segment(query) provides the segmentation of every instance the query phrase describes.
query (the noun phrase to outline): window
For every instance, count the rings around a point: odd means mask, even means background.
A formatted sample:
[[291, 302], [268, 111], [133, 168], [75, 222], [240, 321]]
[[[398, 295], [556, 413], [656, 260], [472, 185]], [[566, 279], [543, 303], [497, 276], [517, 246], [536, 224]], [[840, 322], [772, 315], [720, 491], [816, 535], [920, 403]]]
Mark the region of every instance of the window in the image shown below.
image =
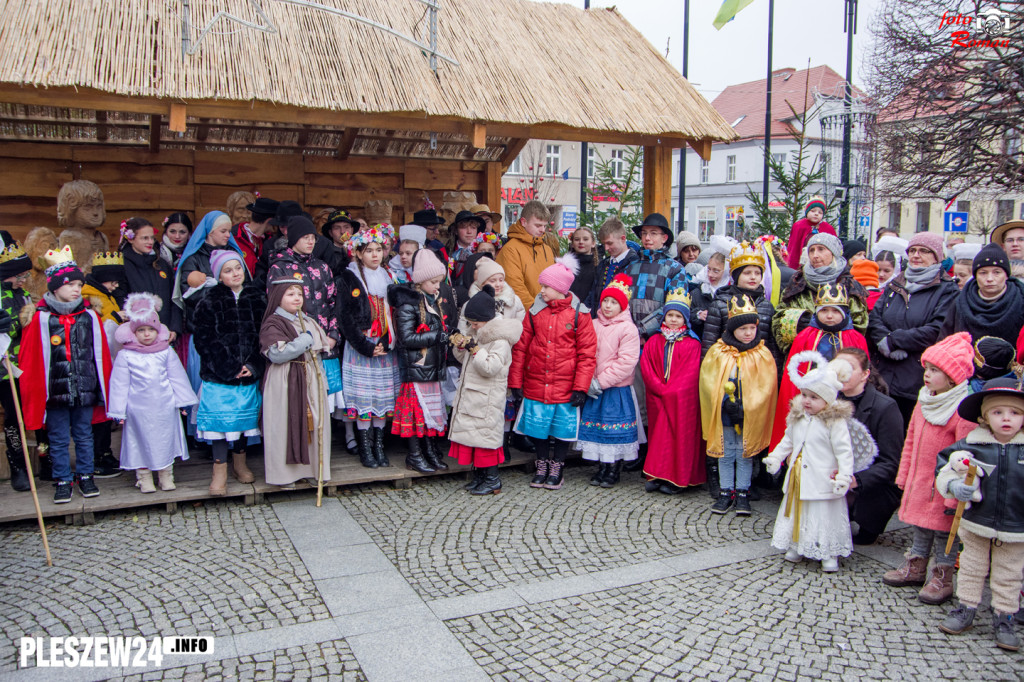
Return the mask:
[[898, 233], [900, 232], [901, 214], [902, 207], [900, 202], [896, 202], [889, 203], [888, 216], [888, 228]]
[[709, 181], [709, 161], [701, 160], [700, 184], [707, 184]]
[[561, 170], [560, 169], [560, 145], [550, 144], [546, 146], [545, 169], [545, 174], [551, 176], [560, 174]]
[[783, 152], [784, 153], [773, 153], [772, 158], [777, 164], [781, 165], [785, 165], [787, 158], [787, 153]]
[[596, 157], [595, 150], [593, 146], [588, 146], [587, 174], [587, 178], [593, 178], [595, 173], [595, 161]]
[[957, 201], [957, 211], [970, 214], [971, 202], [969, 201], [959, 200], [961, 201]]
[[1004, 142], [1004, 150], [1005, 154], [1013, 159], [1019, 155], [1021, 151], [1021, 135], [1015, 130], [1011, 130], [1006, 135]]
[[997, 225], [999, 225], [1012, 220], [1014, 209], [1014, 200], [999, 200], [997, 204], [997, 212], [996, 219]]
[[830, 154], [826, 152], [822, 152], [820, 155], [820, 168], [825, 170], [826, 177], [828, 176], [828, 172], [831, 161], [831, 157]]
[[726, 182], [736, 182], [736, 155], [728, 155], [727, 158], [727, 165]]
[[716, 209], [713, 207], [698, 207], [698, 239], [703, 242], [709, 241], [711, 235], [715, 234], [715, 223]]
[[521, 157], [517, 156], [512, 162], [509, 167], [508, 173], [518, 175], [522, 173], [522, 168]]
[[929, 230], [930, 220], [930, 202], [917, 202], [917, 213], [916, 232], [926, 232]]
[[744, 207], [740, 206], [725, 206], [725, 235], [737, 239], [739, 238], [737, 226], [738, 221], [742, 220], [744, 216]]
[[625, 150], [621, 149], [617, 149], [611, 151], [611, 169], [614, 177], [618, 179], [624, 178], [625, 171], [624, 156]]

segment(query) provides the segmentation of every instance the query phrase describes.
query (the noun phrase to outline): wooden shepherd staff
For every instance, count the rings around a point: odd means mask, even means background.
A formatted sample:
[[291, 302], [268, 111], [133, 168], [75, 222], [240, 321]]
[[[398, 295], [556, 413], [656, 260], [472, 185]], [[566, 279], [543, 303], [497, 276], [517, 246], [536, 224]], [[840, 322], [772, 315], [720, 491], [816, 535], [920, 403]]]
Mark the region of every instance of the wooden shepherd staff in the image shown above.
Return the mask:
[[[318, 451], [318, 466], [316, 507], [321, 507], [322, 503], [324, 473], [323, 469], [324, 457], [322, 435], [323, 421], [316, 427]], [[316, 359], [313, 353], [315, 351], [309, 350], [309, 356], [313, 364], [311, 368], [315, 375], [317, 380], [318, 392], [318, 398], [321, 411], [323, 406], [322, 396], [326, 395], [326, 391], [320, 394], [320, 389], [324, 389], [322, 376], [317, 370], [315, 365]], [[299, 310], [298, 315], [302, 332], [306, 331], [303, 312]], [[312, 415], [307, 405], [308, 418], [312, 421]], [[322, 413], [319, 415], [322, 420], [324, 416]]]
[[17, 390], [13, 368], [10, 362], [9, 355], [4, 354], [3, 361], [9, 379], [19, 427], [25, 464], [30, 484], [30, 488], [34, 504], [45, 553], [47, 566], [52, 567], [53, 565], [49, 548], [47, 535], [39, 501], [37, 490], [33, 474], [33, 469], [29, 453], [24, 422], [20, 402], [20, 395]]
[[[945, 549], [945, 553], [949, 555], [955, 541], [956, 536], [967, 502], [965, 501], [958, 501], [957, 507]], [[976, 478], [977, 468], [976, 464], [972, 463], [968, 466], [968, 471], [965, 480], [965, 485], [972, 485]]]

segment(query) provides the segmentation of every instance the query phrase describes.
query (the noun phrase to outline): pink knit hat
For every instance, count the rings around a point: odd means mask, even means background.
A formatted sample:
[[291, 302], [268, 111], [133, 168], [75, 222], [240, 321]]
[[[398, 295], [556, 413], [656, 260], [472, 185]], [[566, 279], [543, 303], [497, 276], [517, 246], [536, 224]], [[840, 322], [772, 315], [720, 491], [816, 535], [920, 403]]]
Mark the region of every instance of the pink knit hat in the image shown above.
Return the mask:
[[974, 369], [973, 362], [975, 353], [970, 334], [966, 332], [959, 332], [948, 337], [929, 347], [922, 354], [921, 359], [922, 367], [927, 361], [942, 371], [956, 384], [964, 383], [973, 375]]
[[927, 248], [935, 254], [937, 262], [941, 262], [944, 258], [944, 249], [942, 236], [936, 233], [926, 232], [921, 232], [913, 235], [908, 242], [907, 250], [915, 246]]
[[437, 277], [442, 277], [447, 274], [447, 270], [431, 249], [421, 249], [415, 253], [412, 270], [412, 280], [416, 285]]
[[579, 269], [578, 262], [574, 255], [570, 253], [556, 259], [554, 264], [544, 269], [539, 276], [539, 283], [550, 287], [564, 295], [568, 294]]

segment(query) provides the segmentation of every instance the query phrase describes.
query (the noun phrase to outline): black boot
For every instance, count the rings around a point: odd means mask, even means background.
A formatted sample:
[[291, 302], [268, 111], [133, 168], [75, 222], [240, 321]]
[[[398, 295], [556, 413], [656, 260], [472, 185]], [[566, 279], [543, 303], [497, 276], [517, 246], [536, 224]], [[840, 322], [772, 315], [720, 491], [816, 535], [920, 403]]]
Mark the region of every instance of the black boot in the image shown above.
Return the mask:
[[624, 464], [622, 460], [619, 460], [614, 463], [607, 465], [605, 477], [600, 484], [602, 488], [611, 488], [619, 482], [622, 469]]
[[357, 429], [356, 432], [359, 458], [362, 465], [368, 468], [376, 468], [379, 466], [371, 448], [372, 435], [369, 429]]
[[735, 507], [734, 511], [737, 516], [747, 516], [751, 515], [751, 510], [749, 496], [747, 490], [743, 490], [737, 489], [735, 492]]
[[721, 490], [718, 498], [711, 508], [712, 513], [719, 514], [724, 514], [732, 507], [734, 499], [733, 492], [732, 490], [725, 490]]
[[119, 476], [121, 472], [119, 461], [113, 456], [112, 452], [108, 451], [97, 456], [94, 462], [94, 472], [93, 476], [96, 478], [113, 478]]
[[37, 455], [39, 459], [39, 470], [38, 479], [42, 481], [54, 481], [52, 470], [52, 460], [49, 455], [49, 448], [48, 444], [42, 444], [37, 447]]
[[542, 488], [547, 479], [548, 470], [551, 463], [549, 460], [538, 458], [535, 463], [536, 469], [536, 473], [529, 485], [534, 488]]
[[530, 454], [534, 454], [536, 450], [534, 443], [527, 437], [517, 433], [512, 433], [510, 441], [510, 446], [522, 452]]
[[595, 473], [590, 480], [590, 485], [595, 486], [600, 486], [608, 472], [609, 465], [603, 462], [599, 462]]
[[624, 470], [628, 472], [633, 472], [642, 471], [644, 466], [647, 452], [648, 444], [641, 444], [639, 447], [639, 451], [638, 458], [624, 464]]
[[384, 449], [384, 429], [374, 427], [372, 439], [372, 453], [377, 463], [378, 467], [389, 467], [391, 466]]
[[408, 452], [405, 462], [406, 468], [421, 473], [433, 473], [435, 470], [425, 459], [421, 451], [419, 438], [415, 437], [407, 438]]
[[486, 468], [474, 468], [474, 475], [472, 480], [463, 486], [465, 490], [471, 490], [477, 487], [485, 477], [486, 473]]
[[4, 426], [7, 455], [11, 476], [11, 485], [14, 490], [19, 492], [31, 490], [28, 474], [25, 469], [25, 463], [20, 434], [18, 426]]
[[480, 484], [476, 487], [470, 490], [470, 494], [475, 495], [487, 495], [500, 493], [502, 485], [498, 473], [498, 466], [491, 466], [484, 469], [485, 475]]
[[717, 459], [705, 456], [707, 489], [712, 498], [718, 499], [721, 491], [719, 479], [719, 471]]
[[561, 488], [563, 484], [564, 462], [558, 461], [549, 461], [548, 475], [542, 487], [549, 490], [557, 490]]
[[427, 436], [424, 439], [424, 458], [429, 465], [435, 470], [447, 470], [448, 466], [444, 461], [438, 450], [433, 437]]
[[512, 431], [508, 431], [504, 433], [503, 440], [503, 458], [504, 458], [502, 463], [507, 464], [511, 458], [510, 447]]

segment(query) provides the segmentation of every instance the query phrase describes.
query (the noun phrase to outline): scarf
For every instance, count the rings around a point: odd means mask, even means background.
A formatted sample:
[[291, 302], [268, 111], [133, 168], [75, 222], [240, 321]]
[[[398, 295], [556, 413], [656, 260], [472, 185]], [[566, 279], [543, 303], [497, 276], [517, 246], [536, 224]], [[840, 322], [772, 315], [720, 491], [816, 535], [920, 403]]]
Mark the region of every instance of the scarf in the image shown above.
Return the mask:
[[50, 291], [44, 292], [44, 300], [51, 310], [56, 314], [58, 321], [62, 326], [64, 330], [64, 344], [66, 355], [66, 359], [70, 362], [72, 358], [71, 338], [70, 331], [75, 322], [75, 318], [86, 310], [83, 304], [83, 299], [79, 297], [70, 302], [61, 301]]
[[802, 269], [805, 278], [808, 283], [816, 287], [820, 287], [822, 285], [834, 283], [845, 270], [847, 266], [847, 262], [845, 258], [841, 257], [834, 257], [833, 262], [826, 266], [818, 268], [812, 267], [809, 262], [804, 265]]
[[[287, 391], [286, 401], [289, 406], [287, 418], [287, 441], [286, 464], [309, 464], [309, 440], [312, 434], [308, 432], [312, 422], [307, 393], [306, 366], [309, 356], [308, 352], [288, 362]], [[264, 351], [279, 343], [287, 344], [297, 338], [298, 334], [291, 320], [295, 318], [279, 308], [280, 301], [289, 285], [274, 285], [270, 297], [270, 301], [261, 328], [259, 338], [260, 346]]]
[[964, 288], [955, 302], [957, 314], [962, 327], [956, 330], [967, 330], [974, 336], [988, 335], [1002, 338], [1015, 347], [1020, 330], [1020, 322], [1024, 317], [1024, 287], [1012, 279], [1008, 280], [1006, 290], [1002, 296], [992, 301], [988, 301], [982, 298], [976, 280], [972, 279]]
[[905, 287], [911, 295], [933, 283], [939, 272], [941, 267], [940, 263], [922, 268], [908, 267], [905, 273]]
[[748, 343], [743, 343], [739, 341], [731, 330], [725, 329], [722, 335], [722, 339], [724, 343], [742, 353], [754, 349], [763, 340], [757, 337], [752, 341]]
[[687, 330], [684, 326], [678, 329], [671, 329], [663, 325], [661, 325], [660, 332], [665, 339], [663, 363], [664, 373], [664, 380], [668, 382], [671, 375], [671, 368], [674, 349], [674, 345], [676, 341], [687, 336]]
[[820, 353], [828, 360], [832, 360], [838, 351], [843, 348], [841, 332], [847, 330], [853, 329], [852, 320], [847, 310], [844, 319], [836, 325], [826, 325], [820, 322], [815, 314], [812, 318], [809, 326], [820, 330], [814, 349]]
[[945, 426], [956, 412], [959, 405], [969, 392], [969, 383], [965, 381], [942, 393], [932, 394], [927, 387], [922, 387], [919, 392], [918, 401], [923, 416], [928, 423], [938, 426]]

